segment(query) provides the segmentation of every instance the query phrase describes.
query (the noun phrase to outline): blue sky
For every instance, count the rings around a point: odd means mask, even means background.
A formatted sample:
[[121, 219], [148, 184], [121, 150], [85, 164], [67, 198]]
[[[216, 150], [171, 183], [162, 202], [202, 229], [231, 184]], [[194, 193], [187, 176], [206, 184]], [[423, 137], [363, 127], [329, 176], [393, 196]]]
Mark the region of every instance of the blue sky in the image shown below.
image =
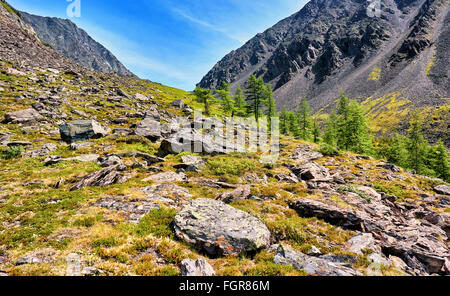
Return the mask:
[[[270, 27], [280, 20], [294, 13], [304, 6], [307, 0], [135, 0], [131, 1], [107, 0], [81, 0], [81, 18], [72, 17], [71, 20], [111, 51], [124, 65], [139, 77], [187, 90], [193, 90], [202, 77], [226, 54], [244, 44], [248, 39]], [[17, 9], [44, 16], [67, 18], [66, 7], [72, 3], [68, 0], [9, 0], [8, 2]]]

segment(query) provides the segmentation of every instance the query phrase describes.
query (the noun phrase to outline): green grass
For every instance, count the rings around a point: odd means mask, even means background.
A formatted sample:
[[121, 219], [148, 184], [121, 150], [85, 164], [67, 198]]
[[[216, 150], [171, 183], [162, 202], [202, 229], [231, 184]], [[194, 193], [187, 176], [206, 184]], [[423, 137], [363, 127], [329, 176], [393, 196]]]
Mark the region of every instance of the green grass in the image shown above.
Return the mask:
[[157, 237], [168, 237], [173, 238], [175, 235], [171, 225], [177, 212], [176, 210], [163, 207], [157, 210], [153, 210], [141, 219], [140, 224], [136, 225], [135, 232], [138, 236], [146, 236], [151, 234]]
[[400, 199], [400, 201], [411, 197], [411, 194], [405, 189], [403, 185], [393, 182], [389, 182], [389, 184], [375, 183], [374, 185], [374, 189], [379, 192], [383, 192], [387, 194], [387, 195], [391, 195], [395, 196]]
[[100, 247], [112, 247], [117, 245], [117, 242], [115, 237], [108, 237], [106, 238], [96, 239], [92, 241], [92, 246], [95, 247], [99, 248]]

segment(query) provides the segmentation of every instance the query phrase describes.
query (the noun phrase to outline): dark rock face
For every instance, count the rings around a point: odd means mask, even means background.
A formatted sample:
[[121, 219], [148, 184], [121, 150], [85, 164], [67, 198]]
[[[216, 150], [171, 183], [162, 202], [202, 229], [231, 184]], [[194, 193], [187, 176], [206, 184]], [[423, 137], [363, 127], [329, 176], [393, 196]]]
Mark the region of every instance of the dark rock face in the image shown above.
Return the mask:
[[[444, 42], [449, 40], [448, 19], [448, 10], [444, 2], [435, 0], [413, 1], [383, 1], [380, 17], [369, 17], [366, 11], [371, 2], [352, 0], [311, 0], [303, 9], [278, 23], [271, 28], [253, 38], [240, 48], [230, 53], [217, 63], [209, 73], [198, 83], [201, 87], [214, 89], [224, 81], [230, 83], [233, 90], [239, 85], [243, 86], [252, 73], [274, 86], [278, 107], [286, 107], [294, 111], [299, 104], [302, 96], [306, 95], [311, 106], [317, 110], [334, 102], [341, 88], [352, 98], [380, 97], [395, 90], [407, 89], [403, 94], [416, 104], [421, 105], [445, 104], [438, 97], [449, 97], [448, 68], [448, 47]], [[375, 68], [381, 68], [381, 77], [376, 81], [368, 80], [369, 76]], [[433, 56], [435, 50], [435, 62], [428, 76], [425, 71]]]
[[21, 12], [22, 17], [27, 23], [31, 25], [40, 39], [51, 46], [55, 50], [61, 54], [86, 67], [99, 72], [106, 73], [116, 72], [120, 74], [129, 75], [133, 75], [110, 51], [90, 37], [85, 31], [79, 28], [72, 21], [57, 18], [43, 17]]

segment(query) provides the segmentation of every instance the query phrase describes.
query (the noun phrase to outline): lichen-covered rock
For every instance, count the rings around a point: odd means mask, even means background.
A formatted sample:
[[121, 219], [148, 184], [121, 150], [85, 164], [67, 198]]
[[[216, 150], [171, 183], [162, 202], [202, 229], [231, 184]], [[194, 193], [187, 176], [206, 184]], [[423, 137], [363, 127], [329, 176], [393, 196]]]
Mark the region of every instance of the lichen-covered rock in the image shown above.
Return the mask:
[[295, 167], [292, 170], [293, 172], [299, 179], [307, 181], [331, 181], [332, 177], [330, 176], [329, 169], [322, 166], [316, 163], [312, 162], [306, 164]]
[[[447, 235], [443, 228], [444, 225], [433, 225], [427, 221], [423, 223], [416, 219], [417, 210], [408, 211], [400, 205], [392, 204], [388, 201], [380, 200], [373, 200], [370, 204], [356, 198], [352, 201], [354, 209], [344, 209], [321, 201], [306, 199], [298, 199], [289, 205], [304, 217], [315, 217], [322, 219], [331, 224], [372, 234], [378, 249], [382, 249], [384, 254], [398, 256], [417, 274], [423, 275], [437, 273], [445, 273], [444, 268], [445, 260], [449, 253], [446, 245]], [[364, 240], [354, 239], [355, 252], [362, 248], [364, 244], [371, 245], [370, 240]], [[380, 260], [373, 258], [378, 261], [388, 260], [384, 258]]]
[[230, 192], [226, 192], [218, 196], [217, 199], [222, 201], [226, 203], [229, 203], [235, 201], [241, 201], [246, 199], [251, 196], [251, 187], [248, 185], [243, 185]]
[[186, 259], [181, 262], [181, 272], [182, 276], [215, 276], [215, 272], [211, 265], [205, 260], [203, 259], [196, 260], [190, 259]]
[[182, 157], [181, 155], [182, 163], [183, 164], [178, 164], [173, 167], [176, 169], [180, 169], [189, 172], [199, 172], [204, 163], [203, 159], [199, 156], [187, 155], [183, 155]]
[[328, 261], [319, 257], [309, 256], [298, 251], [286, 245], [280, 245], [278, 248], [277, 253], [274, 259], [274, 263], [281, 265], [289, 265], [293, 266], [297, 270], [304, 270], [308, 275], [315, 276], [356, 276], [360, 274], [351, 268], [346, 264]]
[[135, 134], [141, 136], [145, 137], [152, 141], [156, 141], [157, 140], [161, 137], [161, 133], [160, 122], [153, 120], [155, 119], [149, 118], [145, 118], [144, 120], [139, 123], [135, 131]]
[[270, 233], [266, 226], [258, 219], [242, 211], [236, 209], [219, 201], [208, 199], [197, 199], [187, 204], [176, 216], [174, 221], [174, 225], [177, 236], [188, 243], [206, 251], [209, 255], [237, 255], [243, 253], [253, 252], [269, 246], [270, 238]]
[[185, 106], [185, 104], [183, 100], [175, 100], [177, 101], [173, 101], [171, 104], [171, 106], [181, 109], [183, 109]]
[[42, 147], [32, 151], [25, 153], [25, 156], [31, 157], [32, 158], [43, 157], [48, 155], [53, 151], [57, 150], [57, 145], [56, 145], [52, 143], [47, 143], [42, 146]]
[[444, 185], [439, 185], [434, 188], [435, 192], [439, 194], [448, 195], [450, 196], [450, 186]]
[[144, 179], [143, 182], [154, 181], [152, 182], [158, 183], [175, 182], [179, 182], [183, 181], [188, 177], [183, 173], [168, 172], [165, 172], [153, 175], [152, 175], [147, 178]]
[[17, 124], [32, 123], [33, 123], [45, 120], [44, 119], [35, 109], [29, 108], [31, 109], [27, 109], [13, 112], [5, 114], [5, 118], [4, 122], [7, 123]]
[[60, 134], [63, 141], [70, 143], [92, 139], [101, 138], [107, 136], [109, 132], [109, 130], [105, 128], [96, 121], [94, 120], [76, 120], [63, 125], [60, 128]]
[[104, 156], [103, 156], [98, 159], [102, 167], [107, 167], [117, 165], [123, 165], [123, 161], [122, 160], [118, 155], [114, 154], [109, 154]]
[[348, 246], [348, 251], [358, 254], [363, 254], [364, 249], [365, 250], [369, 250], [374, 251], [376, 250], [375, 241], [375, 240], [372, 234], [368, 233], [359, 233], [353, 237], [347, 242]]

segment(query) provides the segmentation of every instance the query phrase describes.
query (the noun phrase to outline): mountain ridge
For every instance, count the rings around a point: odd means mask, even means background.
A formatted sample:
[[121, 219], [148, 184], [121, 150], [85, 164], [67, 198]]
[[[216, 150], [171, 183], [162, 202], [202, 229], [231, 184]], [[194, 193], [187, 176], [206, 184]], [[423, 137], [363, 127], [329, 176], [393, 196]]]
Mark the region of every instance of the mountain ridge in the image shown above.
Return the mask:
[[20, 12], [23, 19], [32, 26], [34, 30], [42, 41], [48, 44], [58, 52], [80, 64], [93, 70], [105, 73], [117, 72], [119, 74], [131, 76], [135, 75], [127, 69], [112, 53], [101, 44], [93, 39], [87, 32], [80, 28], [74, 23], [68, 19], [64, 19], [53, 17], [47, 17], [30, 14], [26, 12]]

